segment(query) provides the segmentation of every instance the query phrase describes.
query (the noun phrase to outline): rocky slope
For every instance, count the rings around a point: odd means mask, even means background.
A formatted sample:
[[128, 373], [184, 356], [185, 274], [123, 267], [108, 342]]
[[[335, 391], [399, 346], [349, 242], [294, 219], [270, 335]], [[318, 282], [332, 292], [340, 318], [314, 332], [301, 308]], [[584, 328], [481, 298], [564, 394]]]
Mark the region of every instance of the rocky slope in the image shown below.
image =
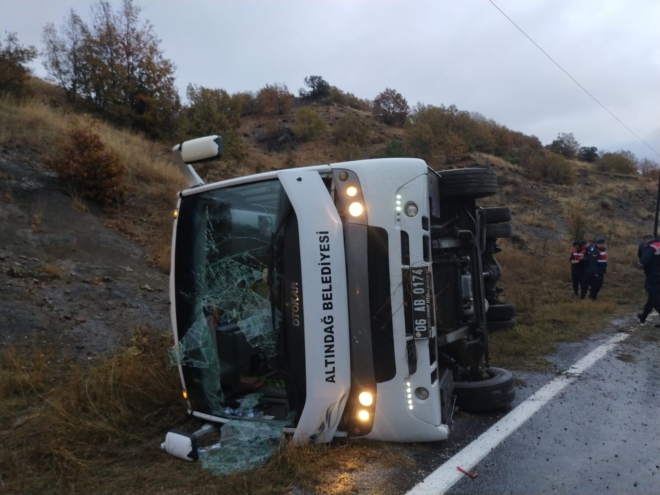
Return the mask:
[[25, 150], [11, 151], [0, 147], [0, 345], [5, 343], [54, 346], [81, 359], [109, 351], [125, 340], [133, 327], [148, 324], [165, 331], [169, 328], [169, 310], [168, 277], [145, 262], [144, 249], [120, 234], [104, 226], [105, 215], [101, 210], [78, 211], [72, 207], [72, 201], [57, 178], [39, 166], [36, 156]]

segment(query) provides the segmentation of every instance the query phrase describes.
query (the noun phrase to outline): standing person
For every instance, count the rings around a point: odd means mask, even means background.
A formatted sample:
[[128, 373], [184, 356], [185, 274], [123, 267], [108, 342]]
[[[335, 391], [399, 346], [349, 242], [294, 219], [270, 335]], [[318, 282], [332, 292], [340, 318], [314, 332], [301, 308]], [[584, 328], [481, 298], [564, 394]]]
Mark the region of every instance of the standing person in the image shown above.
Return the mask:
[[[648, 296], [647, 301], [642, 310], [637, 316], [641, 323], [645, 323], [646, 319], [654, 308], [660, 315], [660, 240], [655, 239], [652, 235], [648, 234], [643, 237], [645, 245], [640, 261], [645, 273], [645, 289]], [[654, 326], [660, 327], [660, 323]]]
[[602, 287], [607, 268], [607, 255], [605, 243], [605, 239], [601, 237], [596, 239], [594, 243], [587, 250], [584, 257], [585, 269], [585, 273], [582, 285], [580, 298], [584, 300], [589, 287], [589, 299], [596, 300], [599, 292]]
[[574, 293], [576, 297], [579, 295], [579, 288], [584, 276], [585, 269], [584, 258], [586, 250], [586, 241], [575, 240], [573, 244], [574, 247], [570, 256], [572, 281]]
[[647, 234], [642, 237], [642, 241], [639, 243], [638, 248], [638, 257], [640, 264], [640, 268], [641, 266], [641, 259], [644, 251], [646, 247], [654, 238], [654, 236], [650, 234]]

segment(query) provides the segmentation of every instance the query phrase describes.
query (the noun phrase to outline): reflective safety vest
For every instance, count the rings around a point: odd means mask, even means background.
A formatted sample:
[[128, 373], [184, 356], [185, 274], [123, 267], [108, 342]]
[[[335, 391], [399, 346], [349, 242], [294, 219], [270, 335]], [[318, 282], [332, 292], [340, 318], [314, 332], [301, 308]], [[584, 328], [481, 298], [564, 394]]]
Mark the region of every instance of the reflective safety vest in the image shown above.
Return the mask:
[[586, 249], [580, 249], [574, 248], [571, 254], [571, 261], [582, 262], [586, 251]]
[[599, 252], [598, 265], [599, 272], [604, 272], [606, 271], [607, 263], [607, 253], [605, 249], [601, 250], [597, 248], [595, 249]]
[[654, 255], [660, 255], [660, 241], [656, 240], [649, 243], [648, 246], [653, 248], [655, 251]]

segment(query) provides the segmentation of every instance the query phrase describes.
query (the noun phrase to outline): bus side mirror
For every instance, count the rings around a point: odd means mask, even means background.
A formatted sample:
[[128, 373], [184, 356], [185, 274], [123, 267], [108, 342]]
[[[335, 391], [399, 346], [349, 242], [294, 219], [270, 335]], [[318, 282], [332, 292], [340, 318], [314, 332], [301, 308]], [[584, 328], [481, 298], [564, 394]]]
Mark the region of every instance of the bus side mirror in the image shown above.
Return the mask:
[[186, 141], [173, 147], [173, 151], [179, 162], [179, 167], [190, 187], [196, 187], [204, 184], [203, 180], [199, 177], [191, 165], [220, 158], [222, 154], [223, 141], [221, 136], [217, 135], [213, 135], [205, 137]]
[[161, 445], [161, 449], [173, 456], [188, 461], [194, 461], [199, 459], [197, 440], [194, 434], [190, 434], [179, 430], [172, 430], [167, 433], [165, 441]]
[[223, 141], [221, 137], [217, 135], [213, 135], [186, 141], [178, 145], [178, 149], [181, 154], [182, 160], [187, 164], [199, 163], [220, 158], [222, 155], [222, 149]]

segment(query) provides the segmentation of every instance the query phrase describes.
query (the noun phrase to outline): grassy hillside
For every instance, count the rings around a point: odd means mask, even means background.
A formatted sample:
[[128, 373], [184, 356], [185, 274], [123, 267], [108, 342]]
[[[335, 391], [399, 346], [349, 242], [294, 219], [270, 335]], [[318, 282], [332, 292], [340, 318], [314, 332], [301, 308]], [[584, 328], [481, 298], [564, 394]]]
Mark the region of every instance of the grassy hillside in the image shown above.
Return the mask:
[[[87, 368], [68, 362], [55, 370], [52, 350], [3, 347], [0, 351], [0, 420], [10, 428], [0, 428], [0, 459], [0, 486], [9, 493], [210, 493], [287, 493], [293, 485], [324, 493], [353, 493], [350, 473], [377, 458], [388, 457], [393, 464], [403, 462], [394, 447], [378, 447], [356, 443], [321, 446], [298, 451], [284, 446], [273, 462], [256, 473], [219, 480], [200, 472], [198, 467], [167, 458], [157, 450], [165, 428], [183, 420], [176, 373], [165, 370], [167, 339], [141, 330], [127, 347]], [[571, 162], [571, 185], [543, 183], [534, 171], [487, 154], [467, 153], [443, 167], [490, 166], [499, 173], [500, 193], [482, 202], [484, 206], [509, 205], [514, 212], [515, 237], [501, 242], [504, 251], [497, 256], [504, 269], [504, 299], [517, 304], [519, 325], [515, 330], [492, 336], [491, 363], [514, 369], [542, 369], [557, 342], [583, 339], [617, 315], [634, 312], [644, 297], [642, 273], [635, 268], [637, 243], [641, 234], [651, 230], [655, 199], [655, 183], [642, 176], [620, 176], [597, 173], [590, 164]], [[7, 99], [0, 101], [0, 151], [4, 158], [42, 168], [54, 156], [72, 125], [89, 125], [128, 165], [125, 202], [100, 207], [70, 191], [72, 207], [102, 217], [107, 224], [147, 247], [150, 262], [168, 271], [172, 213], [177, 191], [186, 186], [171, 157], [171, 148], [82, 115], [66, 104], [60, 90], [42, 81], [32, 80], [38, 97], [21, 105]], [[317, 137], [304, 143], [292, 137], [293, 114], [243, 117], [239, 131], [246, 144], [247, 156], [243, 160], [213, 163], [200, 168], [205, 177], [214, 180], [281, 168], [381, 156], [390, 142], [403, 140], [404, 130], [383, 125], [371, 113], [339, 105], [312, 105], [326, 126]], [[607, 237], [610, 263], [604, 287], [597, 302], [574, 300], [570, 286], [569, 251], [576, 232]], [[359, 146], [346, 147], [336, 140], [337, 127], [348, 114], [358, 118], [366, 130]], [[0, 179], [0, 201], [12, 203], [12, 190]], [[430, 161], [439, 167], [440, 158]]]
[[[518, 356], [521, 351], [509, 348], [512, 340], [535, 340], [539, 356], [551, 349], [555, 341], [571, 337], [574, 327], [580, 328], [575, 337], [583, 337], [587, 328], [600, 326], [602, 318], [639, 303], [642, 276], [635, 268], [636, 245], [640, 236], [652, 229], [652, 215], [655, 205], [655, 183], [646, 176], [605, 174], [596, 171], [592, 164], [572, 160], [571, 185], [550, 184], [539, 180], [536, 172], [484, 153], [467, 153], [455, 162], [440, 167], [489, 166], [499, 172], [500, 193], [483, 201], [483, 206], [508, 205], [513, 210], [516, 235], [510, 240], [501, 241], [505, 250], [498, 257], [504, 268], [504, 299], [517, 305], [521, 326], [516, 332], [496, 337], [494, 355], [507, 360], [509, 351]], [[171, 214], [177, 191], [186, 186], [171, 157], [171, 148], [75, 112], [66, 102], [61, 90], [41, 80], [32, 79], [37, 97], [20, 105], [8, 99], [0, 100], [0, 145], [5, 153], [20, 151], [17, 156], [40, 166], [57, 153], [58, 144], [66, 140], [66, 131], [76, 125], [92, 125], [109, 149], [116, 151], [128, 165], [126, 203], [104, 207], [105, 223], [148, 247], [150, 261], [166, 272], [169, 268]], [[219, 161], [199, 167], [200, 174], [208, 180], [217, 180], [275, 169], [381, 156], [389, 142], [403, 140], [404, 129], [384, 125], [368, 112], [334, 104], [324, 105], [306, 102], [319, 114], [326, 128], [313, 139], [306, 142], [296, 140], [291, 129], [295, 127], [295, 109], [284, 115], [253, 115], [243, 118], [239, 132], [246, 144], [247, 156], [242, 160]], [[576, 235], [589, 237], [604, 236], [608, 241], [610, 266], [600, 302], [590, 305], [574, 301], [569, 287], [570, 267], [567, 260], [572, 240]], [[348, 148], [337, 140], [338, 127], [347, 116], [354, 116], [363, 125], [361, 145]], [[82, 202], [73, 191], [72, 206]], [[83, 207], [99, 210], [87, 201]], [[524, 364], [506, 361], [511, 367]]]

